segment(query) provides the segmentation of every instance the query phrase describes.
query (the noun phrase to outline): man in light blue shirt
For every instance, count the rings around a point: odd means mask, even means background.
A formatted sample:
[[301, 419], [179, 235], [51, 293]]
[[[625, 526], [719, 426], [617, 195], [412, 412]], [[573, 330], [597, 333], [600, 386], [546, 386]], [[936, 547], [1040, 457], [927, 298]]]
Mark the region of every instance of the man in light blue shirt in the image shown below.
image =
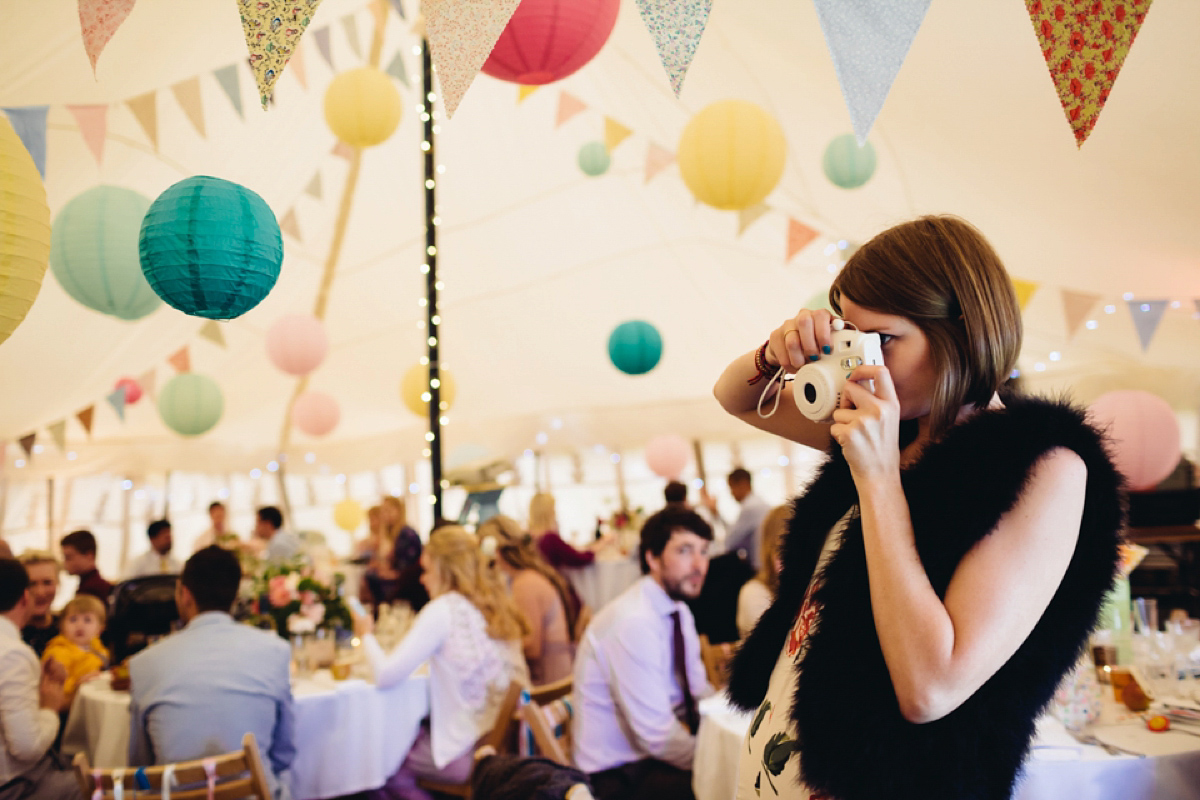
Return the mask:
[[281, 796], [277, 779], [291, 764], [296, 752], [293, 743], [293, 702], [289, 677], [290, 647], [276, 635], [235, 622], [228, 613], [237, 595], [242, 573], [236, 555], [216, 545], [196, 552], [185, 564], [176, 589], [176, 602], [186, 627], [133, 657], [129, 663], [131, 682], [131, 730], [128, 764], [135, 766], [174, 763], [240, 750], [244, 733], [252, 732], [272, 775], [268, 776], [276, 797]]
[[[761, 566], [761, 527], [764, 519], [771, 509], [769, 504], [753, 493], [751, 475], [748, 470], [740, 467], [733, 470], [728, 477], [728, 484], [731, 494], [741, 507], [740, 511], [735, 521], [728, 527], [725, 542], [725, 552], [740, 552], [757, 571]], [[715, 513], [715, 501], [709, 508]]]
[[276, 506], [258, 508], [254, 535], [267, 543], [265, 558], [270, 563], [284, 563], [292, 560], [302, 553], [302, 544], [298, 536], [288, 531], [282, 530], [282, 514]]

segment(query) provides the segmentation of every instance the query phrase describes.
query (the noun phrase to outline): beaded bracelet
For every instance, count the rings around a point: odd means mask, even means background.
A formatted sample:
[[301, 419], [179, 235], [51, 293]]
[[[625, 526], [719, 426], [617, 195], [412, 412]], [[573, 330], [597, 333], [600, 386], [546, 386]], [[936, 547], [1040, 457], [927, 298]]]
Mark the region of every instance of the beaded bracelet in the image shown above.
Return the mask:
[[758, 372], [752, 379], [749, 379], [747, 383], [752, 386], [758, 384], [761, 380], [773, 377], [779, 369], [779, 365], [772, 365], [767, 361], [766, 354], [769, 343], [769, 339], [759, 349], [755, 351], [754, 362], [756, 368]]

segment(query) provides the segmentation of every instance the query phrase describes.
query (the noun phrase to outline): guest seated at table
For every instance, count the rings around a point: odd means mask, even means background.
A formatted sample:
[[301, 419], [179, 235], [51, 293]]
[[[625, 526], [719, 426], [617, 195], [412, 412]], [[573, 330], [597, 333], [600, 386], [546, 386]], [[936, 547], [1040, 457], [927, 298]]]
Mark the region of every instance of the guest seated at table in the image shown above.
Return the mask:
[[760, 545], [762, 557], [762, 565], [755, 577], [745, 583], [738, 594], [736, 622], [740, 638], [744, 639], [773, 601], [778, 589], [779, 575], [782, 565], [780, 553], [781, 539], [791, 516], [791, 505], [783, 505], [772, 509], [764, 520], [760, 532]]
[[420, 582], [420, 557], [423, 547], [419, 534], [407, 524], [406, 508], [403, 499], [393, 496], [385, 496], [380, 505], [380, 520], [381, 530], [378, 547], [365, 578], [375, 604], [398, 601], [406, 602], [415, 610], [419, 610], [429, 599]]
[[291, 561], [302, 554], [303, 548], [300, 538], [292, 532], [283, 530], [283, 518], [279, 508], [272, 506], [266, 506], [258, 509], [256, 513], [256, 525], [254, 531], [254, 537], [265, 544], [264, 558], [269, 562], [280, 563]]
[[145, 575], [162, 574], [179, 574], [181, 564], [171, 553], [173, 543], [171, 523], [164, 518], [150, 523], [147, 533], [151, 548], [133, 561], [126, 571], [125, 578], [128, 579]]
[[640, 554], [644, 577], [598, 613], [584, 635], [576, 661], [574, 684], [574, 758], [579, 768], [590, 774], [597, 800], [640, 798], [659, 800], [692, 798], [691, 773], [699, 717], [696, 700], [711, 694], [691, 613], [684, 600], [698, 596], [708, 568], [708, 548], [713, 536], [711, 527], [694, 511], [668, 507], [647, 519], [641, 531]]
[[588, 566], [595, 561], [594, 548], [599, 545], [595, 542], [582, 550], [577, 549], [562, 539], [558, 531], [555, 502], [552, 494], [539, 492], [532, 497], [529, 510], [529, 532], [545, 561], [555, 568]]
[[423, 723], [415, 743], [399, 770], [372, 797], [381, 800], [430, 800], [431, 796], [417, 785], [418, 778], [465, 784], [471, 775], [473, 751], [478, 739], [493, 728], [500, 705], [513, 679], [528, 685], [528, 675], [519, 645], [529, 628], [493, 571], [487, 568], [475, 538], [461, 527], [447, 526], [434, 531], [419, 560], [424, 569], [421, 579], [432, 598], [414, 620], [411, 628], [394, 651], [385, 654], [373, 634], [372, 620], [367, 616], [355, 615], [355, 630], [361, 637], [378, 686], [386, 688], [409, 678], [420, 665], [429, 663], [430, 717]]
[[0, 559], [0, 743], [0, 800], [70, 800], [82, 797], [73, 771], [61, 768], [51, 749], [60, 726], [58, 712], [64, 707], [63, 684], [65, 675], [62, 667], [56, 660], [40, 666], [32, 649], [21, 640], [19, 632], [29, 621], [33, 603], [29, 590], [29, 577], [23, 565], [13, 559]]
[[59, 563], [51, 553], [44, 551], [28, 550], [21, 554], [20, 561], [28, 574], [31, 605], [28, 621], [21, 630], [22, 639], [31, 647], [40, 658], [47, 644], [58, 635], [58, 618], [51, 610], [56, 594], [59, 582]]
[[133, 766], [173, 763], [239, 750], [244, 733], [252, 732], [270, 767], [268, 781], [278, 797], [277, 777], [290, 766], [294, 757], [292, 699], [289, 674], [291, 655], [289, 645], [277, 635], [235, 622], [229, 614], [243, 576], [236, 554], [212, 545], [192, 555], [185, 564], [176, 589], [176, 602], [185, 627], [132, 657], [129, 662], [131, 685], [129, 764]]
[[8, 543], [2, 538], [0, 538], [0, 558], [4, 558], [11, 559], [15, 557]]
[[77, 594], [91, 594], [106, 603], [114, 586], [101, 576], [96, 566], [97, 548], [96, 539], [89, 530], [77, 530], [62, 538], [60, 545], [63, 556], [63, 564], [68, 574], [80, 577]]
[[61, 615], [61, 633], [49, 642], [41, 659], [43, 664], [52, 658], [62, 665], [66, 672], [64, 684], [65, 706], [69, 707], [80, 684], [96, 677], [109, 666], [110, 653], [99, 640], [106, 618], [106, 609], [98, 599], [90, 595], [78, 595], [67, 604]]
[[567, 581], [541, 558], [515, 520], [498, 514], [480, 525], [477, 532], [484, 555], [494, 554], [494, 564], [507, 578], [513, 599], [532, 629], [523, 639], [524, 654], [534, 686], [555, 682], [572, 674], [574, 633], [577, 617], [574, 613]]
[[382, 531], [381, 505], [370, 506], [366, 514], [368, 525], [367, 536], [355, 543], [353, 549], [353, 555], [356, 560], [370, 560], [379, 550]]
[[243, 544], [235, 532], [230, 531], [226, 528], [227, 510], [225, 505], [219, 501], [214, 501], [209, 504], [208, 511], [210, 518], [210, 528], [195, 539], [193, 543], [193, 552], [197, 552], [202, 549], [215, 544], [233, 550], [238, 550]]

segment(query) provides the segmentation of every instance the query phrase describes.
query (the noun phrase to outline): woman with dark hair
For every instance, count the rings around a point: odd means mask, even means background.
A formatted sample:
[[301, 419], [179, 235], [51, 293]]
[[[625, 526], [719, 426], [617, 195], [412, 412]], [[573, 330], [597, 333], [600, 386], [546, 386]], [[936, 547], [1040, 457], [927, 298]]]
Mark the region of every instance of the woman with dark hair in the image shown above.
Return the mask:
[[[1016, 363], [1023, 329], [1014, 289], [997, 255], [977, 229], [955, 217], [935, 216], [904, 223], [879, 234], [854, 254], [829, 289], [832, 309], [852, 327], [880, 335], [883, 366], [833, 363], [849, 372], [830, 426], [803, 417], [789, 387], [778, 390], [774, 378], [830, 354], [836, 320], [827, 310], [803, 310], [770, 333], [767, 343], [733, 361], [714, 388], [725, 410], [766, 431], [827, 452], [829, 458], [797, 501], [784, 545], [778, 596], [734, 657], [729, 693], [737, 705], [758, 710], [741, 757], [738, 798], [820, 797], [838, 800], [893, 798], [1008, 798], [1032, 737], [1036, 718], [1080, 653], [1113, 578], [1123, 517], [1122, 484], [1098, 434], [1070, 404], [1000, 394]], [[777, 413], [758, 412], [759, 403], [782, 391]]]

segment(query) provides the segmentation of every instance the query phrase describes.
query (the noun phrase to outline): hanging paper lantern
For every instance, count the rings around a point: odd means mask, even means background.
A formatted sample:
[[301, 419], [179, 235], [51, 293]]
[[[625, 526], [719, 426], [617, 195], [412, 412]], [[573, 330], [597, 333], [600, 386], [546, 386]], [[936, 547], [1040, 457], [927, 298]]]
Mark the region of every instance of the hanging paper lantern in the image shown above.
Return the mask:
[[279, 319], [269, 328], [266, 337], [267, 353], [272, 363], [282, 371], [291, 375], [301, 376], [310, 373], [322, 363], [328, 351], [328, 339], [322, 322], [314, 317], [302, 314], [290, 314]]
[[46, 270], [51, 244], [50, 213], [41, 176], [28, 152], [5, 116], [0, 113], [0, 343], [4, 342], [24, 319], [37, 296]]
[[782, 129], [776, 120], [758, 106], [741, 100], [727, 100], [711, 104], [694, 116], [684, 130], [678, 148], [677, 159], [683, 179], [697, 199], [717, 209], [738, 210], [749, 208], [763, 201], [779, 182], [785, 165], [787, 144]]
[[874, 174], [877, 160], [875, 150], [869, 141], [860, 147], [854, 134], [844, 134], [833, 139], [826, 148], [823, 159], [823, 168], [826, 176], [834, 184], [845, 189], [852, 189], [864, 185]]
[[370, 147], [380, 144], [389, 138], [398, 126], [402, 113], [402, 98], [391, 78], [381, 70], [371, 67], [362, 67], [337, 74], [325, 92], [324, 111], [327, 124], [339, 140], [354, 147]]
[[135, 379], [128, 377], [123, 377], [115, 384], [114, 389], [124, 389], [124, 401], [126, 406], [134, 404], [139, 401], [144, 393], [140, 385]]
[[340, 409], [336, 400], [326, 393], [315, 391], [307, 391], [297, 397], [292, 409], [292, 421], [299, 430], [311, 436], [322, 436], [331, 432], [337, 425], [340, 420]]
[[[401, 387], [401, 396], [406, 407], [415, 414], [422, 417], [428, 417], [428, 401], [425, 396], [429, 394], [428, 369], [425, 365], [418, 364], [409, 369], [403, 377]], [[452, 405], [456, 396], [456, 383], [451, 373], [443, 367], [439, 372], [439, 396], [442, 412], [448, 410]]]
[[365, 513], [360, 503], [354, 499], [348, 498], [336, 504], [334, 508], [334, 520], [338, 527], [347, 532], [353, 532], [359, 528], [363, 521]]
[[71, 297], [88, 308], [124, 320], [137, 320], [153, 312], [163, 303], [148, 283], [139, 263], [138, 242], [142, 222], [151, 202], [138, 192], [117, 186], [101, 185], [85, 191], [66, 204], [54, 220], [50, 258], [51, 269], [60, 284]]
[[607, 172], [611, 164], [611, 157], [605, 144], [599, 141], [593, 141], [582, 146], [578, 155], [578, 163], [581, 170], [590, 177], [600, 176]]
[[651, 323], [639, 320], [623, 322], [616, 327], [610, 335], [608, 342], [608, 349], [610, 360], [621, 371], [631, 375], [639, 375], [649, 372], [658, 364], [662, 354], [662, 337]]
[[147, 212], [141, 228], [139, 248], [142, 269], [153, 290], [169, 305], [189, 315], [221, 320], [233, 319], [253, 308], [269, 293], [278, 279], [283, 259], [283, 246], [279, 226], [272, 211], [258, 194], [235, 183], [207, 176], [193, 176], [174, 184], [158, 197]]
[[223, 413], [223, 396], [221, 390], [214, 380], [204, 375], [189, 372], [176, 375], [163, 386], [158, 395], [158, 410], [163, 421], [170, 429], [184, 436], [198, 436], [212, 429], [219, 421]]
[[482, 69], [484, 73], [496, 78], [524, 85], [542, 85], [563, 79], [580, 69], [596, 55], [607, 41], [615, 25], [620, 4], [620, 0], [522, 0], [498, 39]]
[[1179, 424], [1174, 411], [1166, 401], [1151, 393], [1139, 390], [1120, 390], [1107, 393], [1098, 398], [1088, 408], [1096, 425], [1107, 432], [1111, 441], [1111, 453], [1118, 469], [1124, 476], [1132, 490], [1150, 490], [1171, 474], [1181, 458], [1181, 440]]
[[680, 476], [687, 465], [691, 456], [691, 448], [688, 441], [677, 435], [670, 434], [653, 437], [648, 443], [645, 449], [645, 456], [647, 464], [656, 475], [669, 479], [676, 479]]

